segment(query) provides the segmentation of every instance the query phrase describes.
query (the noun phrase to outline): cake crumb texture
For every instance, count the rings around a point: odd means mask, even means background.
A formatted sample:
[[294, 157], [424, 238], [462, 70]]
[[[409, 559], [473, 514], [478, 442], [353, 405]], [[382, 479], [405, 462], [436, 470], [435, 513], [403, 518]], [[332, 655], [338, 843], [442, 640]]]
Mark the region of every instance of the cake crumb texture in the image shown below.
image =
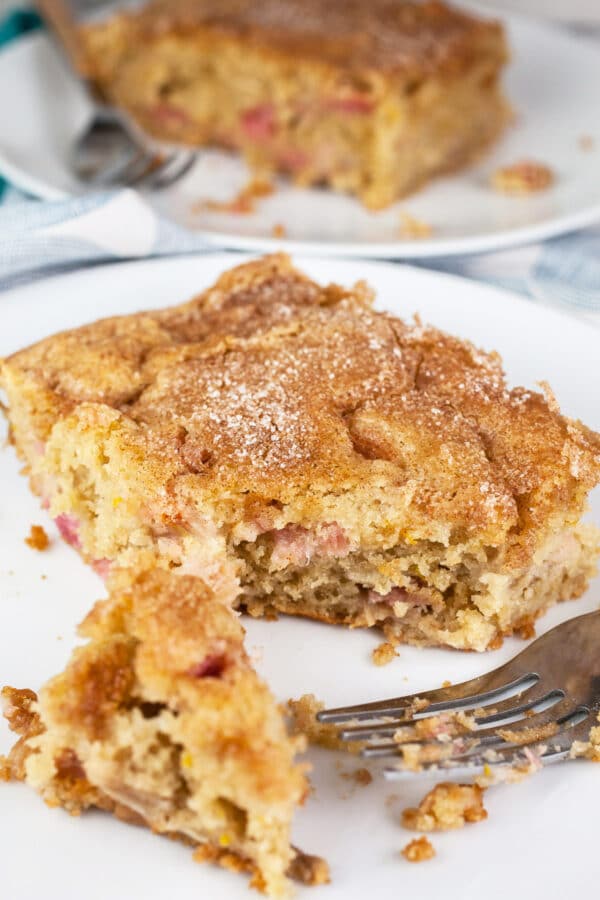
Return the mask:
[[388, 642], [383, 642], [376, 647], [372, 652], [372, 659], [376, 666], [383, 666], [389, 664], [392, 660], [398, 656], [394, 645]]
[[492, 185], [497, 192], [512, 195], [525, 195], [539, 192], [547, 189], [555, 183], [555, 175], [552, 169], [546, 164], [530, 160], [524, 160], [498, 169], [492, 174]]
[[41, 526], [36, 524], [32, 524], [29, 535], [25, 539], [25, 543], [33, 549], [42, 552], [49, 547], [50, 541], [45, 529]]
[[465, 824], [478, 822], [487, 818], [487, 812], [483, 805], [484, 788], [478, 785], [460, 784], [448, 782], [436, 785], [423, 799], [417, 808], [406, 808], [402, 814], [402, 823], [405, 828], [424, 832], [441, 831], [462, 828]]
[[419, 863], [431, 859], [436, 855], [434, 847], [426, 836], [422, 836], [412, 840], [405, 846], [401, 852], [405, 859], [412, 863]]

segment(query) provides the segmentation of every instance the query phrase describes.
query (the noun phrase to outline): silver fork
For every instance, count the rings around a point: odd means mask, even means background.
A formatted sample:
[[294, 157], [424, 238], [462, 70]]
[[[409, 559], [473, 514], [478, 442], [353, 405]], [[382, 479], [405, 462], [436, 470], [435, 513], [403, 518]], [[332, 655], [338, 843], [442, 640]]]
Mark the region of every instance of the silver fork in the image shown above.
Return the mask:
[[[477, 710], [475, 730], [448, 742], [432, 739], [415, 742], [432, 760], [418, 768], [422, 772], [476, 770], [495, 765], [514, 766], [533, 760], [543, 765], [567, 759], [576, 741], [588, 742], [590, 729], [596, 725], [600, 704], [600, 610], [568, 620], [537, 639], [509, 662], [482, 676], [456, 685], [382, 701], [321, 711], [317, 716], [319, 722], [337, 725], [359, 721], [340, 730], [340, 740], [364, 743], [361, 753], [366, 758], [402, 757], [402, 745], [392, 739], [398, 729], [429, 717], [464, 710]], [[398, 763], [383, 770], [386, 778], [395, 779], [406, 775], [406, 769]], [[509, 726], [511, 740], [499, 734]]]
[[140, 135], [119, 112], [106, 104], [94, 85], [86, 76], [86, 59], [73, 19], [63, 0], [36, 0], [36, 4], [68, 66], [83, 84], [91, 105], [91, 114], [83, 132], [75, 139], [70, 154], [70, 166], [79, 180], [94, 187], [125, 186], [136, 186], [154, 190], [166, 188], [181, 178], [190, 170], [196, 159], [196, 152], [188, 149], [173, 149], [163, 152], [158, 150]]

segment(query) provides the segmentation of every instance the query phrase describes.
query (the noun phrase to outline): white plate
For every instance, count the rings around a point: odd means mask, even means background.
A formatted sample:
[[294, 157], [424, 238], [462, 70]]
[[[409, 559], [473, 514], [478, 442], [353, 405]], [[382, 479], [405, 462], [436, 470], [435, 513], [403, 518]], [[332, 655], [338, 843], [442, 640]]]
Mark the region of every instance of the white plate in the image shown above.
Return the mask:
[[[217, 151], [202, 152], [194, 169], [180, 184], [149, 199], [168, 217], [199, 232], [216, 245], [240, 249], [263, 250], [282, 245], [291, 251], [322, 255], [401, 258], [475, 252], [530, 242], [582, 227], [600, 219], [600, 180], [598, 176], [600, 148], [600, 52], [597, 46], [553, 27], [511, 14], [504, 16], [514, 57], [506, 77], [506, 90], [518, 114], [517, 122], [484, 161], [463, 173], [439, 180], [418, 194], [381, 213], [369, 213], [353, 198], [322, 190], [298, 190], [281, 182], [276, 193], [259, 202], [257, 213], [247, 216], [192, 211], [202, 198], [231, 199], [249, 177], [244, 165], [236, 158]], [[37, 35], [18, 41], [0, 54], [0, 171], [14, 183], [39, 196], [50, 198], [79, 192], [68, 171], [68, 145], [86, 120], [86, 101], [44, 36]], [[557, 185], [544, 193], [523, 198], [504, 197], [491, 191], [487, 180], [496, 167], [525, 158], [536, 158], [550, 165], [557, 173]], [[432, 238], [408, 241], [400, 239], [400, 209], [433, 226]], [[578, 143], [584, 134], [595, 139], [597, 150], [585, 152]], [[282, 224], [286, 230], [285, 242], [271, 237], [274, 224]]]
[[[471, 900], [505, 900], [507, 885], [518, 886], [517, 897], [554, 898], [586, 892], [597, 883], [597, 810], [600, 805], [600, 769], [585, 762], [559, 765], [518, 786], [491, 788], [486, 798], [490, 819], [459, 832], [432, 836], [438, 856], [426, 865], [412, 866], [397, 855], [412, 835], [399, 826], [399, 810], [422, 797], [430, 783], [420, 779], [390, 786], [377, 777], [370, 786], [352, 788], [335, 767], [341, 757], [346, 771], [359, 765], [354, 759], [313, 750], [315, 792], [296, 818], [293, 842], [326, 856], [332, 865], [333, 884], [325, 889], [300, 890], [301, 897], [334, 900], [397, 900], [398, 896]], [[189, 849], [95, 812], [74, 820], [60, 810], [49, 810], [25, 785], [0, 785], [0, 846], [2, 850], [2, 897], [8, 900], [115, 900], [206, 897], [212, 900], [248, 900], [244, 878], [191, 862]], [[317, 279], [348, 283], [365, 276], [377, 289], [381, 306], [406, 316], [418, 311], [424, 319], [503, 352], [510, 380], [531, 386], [540, 378], [549, 378], [565, 411], [598, 428], [600, 423], [596, 330], [506, 293], [447, 276], [384, 264], [313, 260], [303, 266]], [[30, 493], [11, 449], [0, 452], [0, 684], [36, 687], [63, 666], [74, 639], [74, 626], [102, 591], [102, 583], [57, 536], [57, 531]], [[261, 648], [260, 668], [281, 700], [310, 690], [333, 705], [431, 688], [446, 679], [458, 681], [497, 666], [524, 645], [510, 639], [501, 650], [483, 655], [402, 647], [399, 658], [384, 669], [373, 666], [369, 656], [379, 637], [366, 631], [351, 631], [284, 617], [276, 623], [247, 620], [249, 646]], [[223, 255], [125, 264], [56, 278], [4, 294], [0, 301], [0, 356], [49, 333], [106, 315], [175, 303], [207, 285], [237, 258]], [[540, 630], [599, 605], [600, 585], [597, 581], [582, 600], [561, 606], [542, 619]], [[54, 540], [48, 553], [35, 553], [22, 542], [33, 522], [43, 523]], [[7, 750], [12, 740], [4, 723], [0, 728], [0, 753]], [[595, 496], [594, 519], [600, 520], [600, 497]]]

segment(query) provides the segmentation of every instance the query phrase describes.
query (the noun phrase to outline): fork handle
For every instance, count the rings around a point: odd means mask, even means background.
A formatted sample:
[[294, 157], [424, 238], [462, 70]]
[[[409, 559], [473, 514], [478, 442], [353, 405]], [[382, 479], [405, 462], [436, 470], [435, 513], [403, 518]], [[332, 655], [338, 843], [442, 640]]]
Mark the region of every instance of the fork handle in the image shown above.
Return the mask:
[[69, 64], [73, 72], [82, 82], [94, 101], [102, 103], [102, 99], [96, 87], [89, 77], [90, 70], [88, 57], [83, 45], [75, 20], [72, 14], [64, 0], [33, 0], [39, 13], [47, 25], [55, 43], [61, 51], [63, 56]]

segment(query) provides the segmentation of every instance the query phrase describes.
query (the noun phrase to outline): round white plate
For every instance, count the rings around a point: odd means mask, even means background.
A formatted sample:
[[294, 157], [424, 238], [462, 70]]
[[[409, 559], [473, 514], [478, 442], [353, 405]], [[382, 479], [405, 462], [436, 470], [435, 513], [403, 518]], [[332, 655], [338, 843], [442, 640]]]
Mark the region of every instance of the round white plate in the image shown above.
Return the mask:
[[[590, 894], [597, 884], [597, 811], [600, 806], [600, 768], [585, 762], [560, 764], [516, 786], [500, 786], [487, 791], [488, 821], [431, 838], [438, 852], [435, 860], [415, 867], [399, 857], [399, 850], [414, 836], [399, 825], [400, 810], [418, 800], [432, 784], [421, 777], [390, 785], [378, 777], [367, 787], [354, 787], [339, 772], [354, 770], [361, 762], [345, 755], [311, 750], [315, 790], [294, 822], [294, 843], [325, 856], [331, 864], [333, 880], [331, 887], [298, 891], [302, 897], [329, 900], [396, 900], [400, 896], [452, 900], [505, 900], [507, 887], [518, 897], [547, 899]], [[204, 897], [213, 900], [248, 900], [244, 877], [192, 863], [190, 849], [95, 812], [74, 820], [61, 810], [48, 810], [34, 792], [20, 784], [0, 785], [0, 845], [2, 849], [2, 896], [9, 900], [115, 900]], [[549, 378], [565, 411], [596, 427], [600, 426], [597, 330], [506, 293], [448, 276], [384, 264], [311, 259], [302, 266], [318, 280], [350, 283], [364, 276], [378, 291], [379, 305], [407, 317], [418, 311], [424, 319], [503, 353], [511, 381], [533, 386], [538, 379]], [[56, 529], [30, 493], [11, 448], [0, 451], [0, 684], [36, 688], [63, 667], [74, 640], [74, 626], [104, 589], [102, 583], [58, 537]], [[400, 657], [384, 668], [374, 667], [369, 655], [380, 639], [366, 630], [352, 631], [283, 617], [277, 622], [246, 621], [249, 648], [259, 648], [259, 668], [282, 701], [309, 691], [335, 705], [427, 689], [449, 679], [454, 682], [475, 676], [501, 663], [524, 645], [509, 639], [501, 650], [481, 655], [429, 649], [400, 648]], [[54, 278], [4, 294], [0, 300], [0, 356], [53, 332], [107, 315], [177, 303], [209, 284], [240, 257], [222, 255], [124, 264]], [[561, 605], [539, 623], [540, 632], [564, 619], [599, 606], [600, 584], [596, 582], [581, 601]], [[53, 539], [50, 551], [35, 553], [23, 542], [32, 523], [42, 523]], [[6, 752], [12, 739], [4, 722], [0, 727], [0, 752]], [[600, 497], [594, 497], [593, 517], [600, 521]]]
[[[252, 216], [198, 210], [198, 200], [233, 198], [249, 177], [242, 161], [219, 151], [202, 151], [192, 172], [176, 186], [148, 198], [164, 215], [200, 233], [216, 245], [240, 249], [266, 250], [276, 246], [313, 255], [402, 258], [471, 253], [534, 241], [582, 227], [600, 219], [600, 116], [600, 47], [557, 28], [511, 14], [502, 16], [507, 25], [513, 57], [506, 76], [506, 91], [516, 111], [516, 121], [496, 147], [479, 164], [458, 175], [439, 179], [421, 192], [380, 213], [369, 213], [353, 198], [324, 190], [299, 190], [281, 180], [275, 194], [260, 201]], [[51, 198], [80, 192], [68, 169], [68, 146], [87, 118], [86, 100], [45, 36], [37, 35], [18, 41], [0, 54], [0, 105], [4, 120], [0, 132], [0, 173], [36, 196]], [[489, 176], [498, 166], [527, 158], [537, 159], [550, 165], [557, 175], [556, 185], [543, 193], [521, 198], [501, 196], [489, 188]], [[401, 210], [432, 226], [432, 237], [422, 240], [402, 240], [400, 230]], [[284, 225], [286, 240], [272, 238], [274, 225]], [[593, 138], [596, 149], [582, 150], [581, 137]]]

